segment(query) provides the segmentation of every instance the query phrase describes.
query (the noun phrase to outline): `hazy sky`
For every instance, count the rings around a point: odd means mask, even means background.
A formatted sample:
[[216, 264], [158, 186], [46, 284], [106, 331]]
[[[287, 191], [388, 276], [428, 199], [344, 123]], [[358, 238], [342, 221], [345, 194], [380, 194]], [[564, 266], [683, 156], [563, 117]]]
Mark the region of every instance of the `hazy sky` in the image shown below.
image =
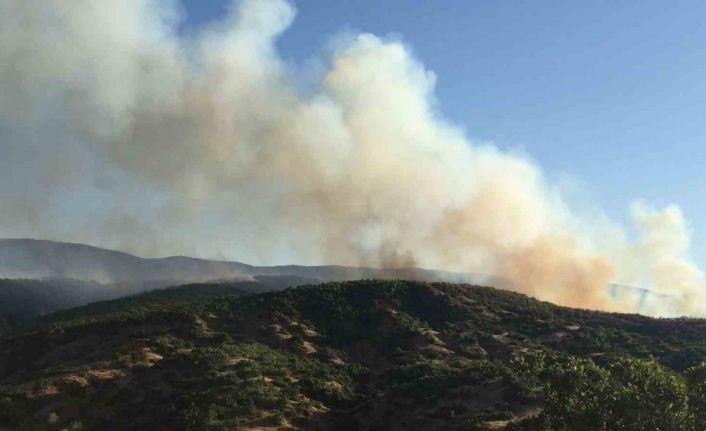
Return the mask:
[[[698, 1], [597, 1], [586, 2], [474, 1], [365, 0], [345, 1], [309, 0], [296, 2], [297, 17], [278, 43], [282, 56], [301, 69], [314, 68], [333, 38], [346, 30], [364, 31], [403, 39], [430, 70], [438, 74], [436, 92], [443, 115], [463, 125], [474, 139], [491, 142], [502, 148], [520, 148], [539, 162], [549, 176], [577, 189], [614, 218], [627, 221], [629, 203], [640, 198], [658, 205], [679, 203], [694, 232], [693, 253], [700, 264], [706, 263], [706, 201], [703, 197], [706, 154], [706, 25], [706, 3]], [[223, 15], [229, 1], [183, 0], [188, 15], [184, 32]]]

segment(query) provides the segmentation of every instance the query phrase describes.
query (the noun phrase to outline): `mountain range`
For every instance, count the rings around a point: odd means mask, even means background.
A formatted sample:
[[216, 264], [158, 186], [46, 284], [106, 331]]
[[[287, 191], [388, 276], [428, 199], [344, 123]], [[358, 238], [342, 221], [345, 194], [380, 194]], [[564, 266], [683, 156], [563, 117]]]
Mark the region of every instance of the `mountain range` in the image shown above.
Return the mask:
[[168, 287], [194, 283], [223, 283], [237, 285], [249, 292], [275, 290], [305, 284], [363, 279], [408, 279], [428, 281], [474, 282], [482, 276], [414, 268], [392, 269], [362, 268], [328, 265], [324, 266], [255, 266], [237, 262], [219, 261], [180, 256], [157, 258], [143, 258], [122, 252], [80, 244], [30, 239], [0, 239], [0, 321], [15, 322], [98, 301], [118, 298]]
[[256, 277], [294, 277], [311, 281], [339, 281], [368, 278], [389, 279], [404, 278], [431, 281], [468, 282], [478, 279], [480, 275], [447, 272], [414, 268], [388, 269], [351, 267], [331, 265], [321, 266], [301, 266], [297, 265], [275, 266], [254, 266], [238, 262], [209, 260], [182, 256], [175, 256], [159, 258], [143, 258], [122, 252], [81, 244], [29, 239], [0, 239], [0, 278], [19, 279], [64, 278], [102, 283], [164, 283], [168, 284], [220, 280], [252, 280]]

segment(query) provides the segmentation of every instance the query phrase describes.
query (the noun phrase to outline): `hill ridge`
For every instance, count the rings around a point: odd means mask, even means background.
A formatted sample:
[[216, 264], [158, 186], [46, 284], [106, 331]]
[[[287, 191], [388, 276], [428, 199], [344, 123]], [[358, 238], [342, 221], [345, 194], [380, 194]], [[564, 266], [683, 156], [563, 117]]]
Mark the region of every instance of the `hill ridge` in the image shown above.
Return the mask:
[[657, 319], [644, 316], [566, 308], [531, 298], [524, 294], [471, 285], [387, 280], [365, 280], [305, 286], [255, 294], [238, 294], [169, 304], [147, 294], [142, 305], [125, 301], [122, 308], [98, 315], [89, 309], [51, 321], [0, 341], [0, 425], [13, 429], [38, 429], [49, 421], [48, 431], [72, 426], [76, 429], [254, 430], [328, 429], [523, 430], [698, 430], [706, 421], [700, 406], [706, 402], [699, 389], [706, 381], [706, 319]]

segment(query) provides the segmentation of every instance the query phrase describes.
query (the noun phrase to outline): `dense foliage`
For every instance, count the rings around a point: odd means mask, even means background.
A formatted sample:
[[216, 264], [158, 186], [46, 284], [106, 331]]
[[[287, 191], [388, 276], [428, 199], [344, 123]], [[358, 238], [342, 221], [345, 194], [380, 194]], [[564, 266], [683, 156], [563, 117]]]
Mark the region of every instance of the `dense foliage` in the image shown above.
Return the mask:
[[706, 321], [687, 319], [653, 319], [637, 315], [603, 313], [559, 307], [518, 294], [475, 286], [395, 281], [359, 281], [289, 289], [278, 292], [247, 294], [216, 285], [193, 286], [83, 307], [46, 318], [0, 341], [0, 429], [85, 430], [367, 429], [510, 430], [706, 430]]

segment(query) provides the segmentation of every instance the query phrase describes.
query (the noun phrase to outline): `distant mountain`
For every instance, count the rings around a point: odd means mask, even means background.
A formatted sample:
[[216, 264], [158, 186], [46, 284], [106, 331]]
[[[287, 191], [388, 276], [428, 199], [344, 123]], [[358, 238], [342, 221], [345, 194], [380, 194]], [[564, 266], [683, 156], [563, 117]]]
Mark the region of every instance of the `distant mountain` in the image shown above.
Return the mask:
[[85, 245], [32, 239], [0, 239], [0, 333], [11, 324], [15, 324], [54, 312], [95, 302], [114, 299], [171, 286], [218, 281], [236, 285], [251, 292], [261, 292], [314, 283], [363, 279], [408, 279], [429, 281], [476, 282], [480, 278], [473, 275], [411, 268], [399, 269], [356, 268], [339, 266], [254, 266], [238, 262], [216, 261], [180, 256], [157, 258], [143, 258], [122, 252]]
[[340, 281], [367, 278], [390, 279], [414, 279], [430, 281], [472, 282], [480, 278], [476, 275], [410, 268], [394, 269], [359, 268], [329, 265], [325, 266], [254, 266], [238, 262], [208, 260], [181, 256], [158, 258], [142, 258], [127, 253], [80, 244], [30, 239], [0, 239], [0, 278], [13, 279], [63, 278], [104, 283], [145, 282], [158, 282], [168, 285], [217, 280], [252, 280], [257, 276], [297, 277], [297, 281]]
[[0, 429], [7, 430], [284, 430], [517, 430], [536, 431], [660, 430], [699, 431], [706, 427], [706, 321], [697, 319], [654, 319], [643, 316], [571, 309], [536, 300], [520, 294], [477, 286], [399, 281], [358, 281], [292, 288], [283, 291], [247, 294], [230, 285], [185, 286], [87, 306], [47, 317], [28, 330], [0, 339]]
[[0, 244], [0, 278], [65, 278], [106, 283], [185, 280], [200, 281], [206, 279], [246, 277], [250, 266], [235, 262], [221, 262], [181, 257], [171, 257], [155, 259], [145, 259], [127, 253], [79, 244], [27, 239], [1, 239]]

